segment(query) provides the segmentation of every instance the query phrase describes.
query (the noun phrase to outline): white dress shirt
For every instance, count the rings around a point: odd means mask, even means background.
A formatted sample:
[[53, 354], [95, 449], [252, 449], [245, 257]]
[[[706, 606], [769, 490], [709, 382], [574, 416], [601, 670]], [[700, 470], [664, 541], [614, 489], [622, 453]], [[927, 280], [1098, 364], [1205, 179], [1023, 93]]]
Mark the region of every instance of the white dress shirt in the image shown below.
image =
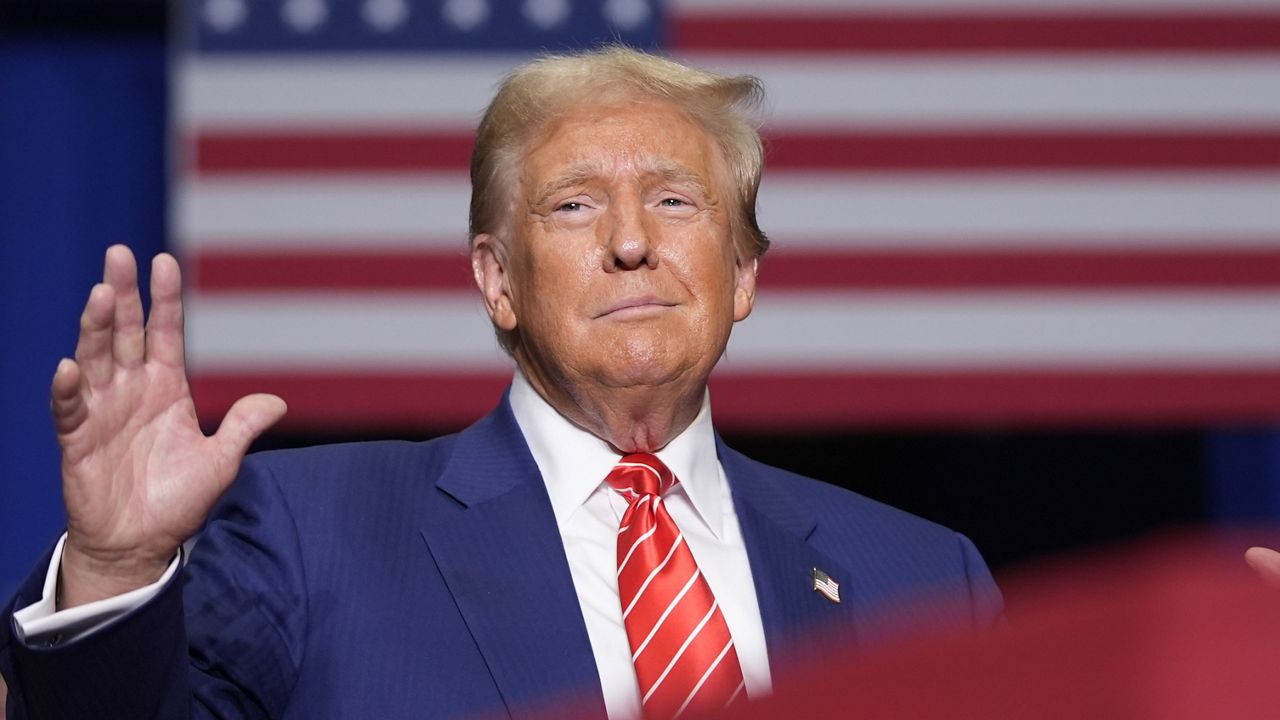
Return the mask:
[[[574, 425], [558, 413], [517, 373], [510, 392], [511, 407], [545, 482], [562, 539], [600, 677], [606, 709], [611, 720], [639, 717], [640, 695], [623, 620], [616, 574], [616, 537], [627, 502], [603, 481], [620, 458], [604, 441]], [[718, 459], [707, 397], [692, 424], [656, 454], [681, 482], [663, 499], [721, 607], [737, 651], [748, 696], [756, 699], [770, 692], [771, 682], [764, 631], [747, 554], [725, 473]]]
[[[569, 422], [555, 410], [517, 372], [510, 393], [511, 407], [547, 487], [598, 670], [607, 713], [611, 720], [629, 720], [640, 716], [640, 695], [623, 620], [616, 577], [616, 536], [627, 502], [603, 481], [620, 457], [605, 442]], [[663, 499], [720, 606], [736, 647], [748, 696], [756, 699], [771, 692], [771, 681], [764, 632], [750, 567], [727, 480], [717, 456], [708, 399], [704, 397], [702, 408], [692, 424], [656, 454], [681, 482]], [[55, 597], [64, 536], [55, 549], [39, 601], [13, 614], [20, 635], [31, 643], [58, 637], [64, 641], [86, 635], [153, 598], [178, 568], [177, 557], [160, 580], [122, 595], [56, 612]]]

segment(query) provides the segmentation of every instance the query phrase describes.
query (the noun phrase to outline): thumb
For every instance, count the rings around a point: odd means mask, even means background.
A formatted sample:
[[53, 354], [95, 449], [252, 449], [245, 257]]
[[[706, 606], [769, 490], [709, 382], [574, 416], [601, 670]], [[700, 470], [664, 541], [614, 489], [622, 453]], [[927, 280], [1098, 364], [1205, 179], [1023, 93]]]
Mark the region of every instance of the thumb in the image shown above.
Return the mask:
[[243, 397], [236, 401], [227, 413], [214, 436], [220, 458], [232, 467], [237, 467], [253, 441], [286, 414], [287, 406], [283, 399], [273, 394], [255, 394]]
[[1274, 586], [1280, 587], [1280, 552], [1271, 549], [1260, 547], [1252, 547], [1245, 554], [1245, 560], [1265, 581]]

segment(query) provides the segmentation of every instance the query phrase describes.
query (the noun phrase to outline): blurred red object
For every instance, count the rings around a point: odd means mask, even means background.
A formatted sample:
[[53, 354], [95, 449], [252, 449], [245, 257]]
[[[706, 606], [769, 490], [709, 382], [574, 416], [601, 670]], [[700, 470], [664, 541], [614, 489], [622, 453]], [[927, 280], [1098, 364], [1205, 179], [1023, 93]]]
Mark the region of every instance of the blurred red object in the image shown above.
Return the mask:
[[1280, 717], [1280, 592], [1266, 586], [1245, 565], [1242, 552], [1252, 543], [1218, 534], [1153, 541], [1095, 557], [1064, 562], [1027, 573], [1006, 584], [1010, 623], [1008, 629], [984, 636], [924, 635], [875, 651], [856, 650], [807, 665], [774, 683], [784, 691], [732, 713], [734, 718], [1073, 718], [1150, 718], [1155, 719]]

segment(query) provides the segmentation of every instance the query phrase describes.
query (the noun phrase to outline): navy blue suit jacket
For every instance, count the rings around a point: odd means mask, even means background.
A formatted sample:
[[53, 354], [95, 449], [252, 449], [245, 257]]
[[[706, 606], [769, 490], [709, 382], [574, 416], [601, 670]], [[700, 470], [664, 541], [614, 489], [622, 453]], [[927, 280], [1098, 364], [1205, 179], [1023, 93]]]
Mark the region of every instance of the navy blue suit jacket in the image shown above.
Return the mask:
[[[496, 411], [462, 433], [425, 443], [385, 442], [330, 446], [251, 455], [190, 556], [190, 562], [157, 598], [86, 638], [49, 647], [34, 647], [11, 635], [11, 612], [38, 599], [46, 563], [34, 572], [0, 619], [0, 665], [10, 683], [10, 714], [19, 718], [104, 718], [199, 717], [346, 718], [442, 717], [494, 713], [525, 717], [555, 702], [574, 702], [587, 716], [605, 714], [594, 659], [545, 486], [506, 401]], [[838, 488], [754, 462], [720, 443], [719, 456], [728, 477], [749, 556], [776, 684], [785, 684], [786, 668], [835, 644], [866, 643], [889, 631], [885, 613], [909, 602], [924, 622], [982, 628], [999, 620], [1002, 600], [981, 558], [967, 539], [957, 533]], [[815, 566], [840, 582], [841, 603], [832, 603], [812, 589]]]

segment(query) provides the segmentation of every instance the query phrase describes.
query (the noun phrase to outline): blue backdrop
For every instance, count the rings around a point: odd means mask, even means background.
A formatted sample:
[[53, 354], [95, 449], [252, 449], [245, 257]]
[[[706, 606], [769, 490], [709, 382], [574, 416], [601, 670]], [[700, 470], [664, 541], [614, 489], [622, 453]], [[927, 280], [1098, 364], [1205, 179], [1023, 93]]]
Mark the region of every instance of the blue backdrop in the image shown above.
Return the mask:
[[48, 414], [48, 384], [58, 360], [74, 352], [80, 306], [93, 283], [100, 279], [102, 253], [110, 243], [128, 243], [140, 257], [149, 257], [162, 248], [165, 234], [164, 149], [166, 102], [165, 54], [162, 38], [130, 37], [109, 39], [31, 34], [0, 39], [0, 309], [0, 469], [0, 596], [6, 597], [63, 525], [60, 496], [59, 457]]

